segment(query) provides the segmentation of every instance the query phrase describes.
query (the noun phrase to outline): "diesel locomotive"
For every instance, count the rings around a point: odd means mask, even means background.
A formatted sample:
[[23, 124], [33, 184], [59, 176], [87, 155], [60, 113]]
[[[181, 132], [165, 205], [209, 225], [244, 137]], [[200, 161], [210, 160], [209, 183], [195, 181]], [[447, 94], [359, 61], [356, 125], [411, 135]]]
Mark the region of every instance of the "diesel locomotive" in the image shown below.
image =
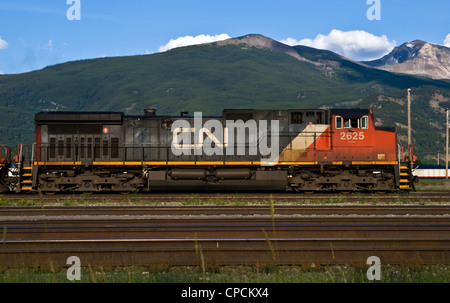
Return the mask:
[[238, 190], [289, 190], [303, 192], [328, 191], [389, 191], [414, 189], [413, 178], [411, 170], [414, 159], [412, 146], [402, 146], [398, 143], [396, 128], [376, 127], [371, 109], [328, 109], [264, 110], [234, 109], [224, 110], [221, 116], [205, 116], [198, 112], [191, 114], [183, 112], [178, 116], [157, 115], [155, 109], [146, 109], [143, 115], [133, 116], [118, 112], [42, 112], [35, 115], [35, 141], [32, 146], [20, 145], [16, 148], [14, 157], [11, 148], [0, 147], [0, 192], [38, 192], [51, 193], [65, 191], [95, 192], [110, 191], [120, 192], [186, 190], [205, 191]]

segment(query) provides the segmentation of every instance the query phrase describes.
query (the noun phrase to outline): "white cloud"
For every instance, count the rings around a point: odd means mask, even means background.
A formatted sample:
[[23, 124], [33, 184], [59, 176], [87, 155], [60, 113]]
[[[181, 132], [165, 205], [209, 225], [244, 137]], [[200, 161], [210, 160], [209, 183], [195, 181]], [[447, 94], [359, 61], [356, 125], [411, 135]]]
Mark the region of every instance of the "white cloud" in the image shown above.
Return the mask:
[[327, 35], [320, 34], [314, 39], [303, 39], [299, 41], [290, 37], [279, 42], [292, 46], [297, 45], [303, 45], [319, 49], [329, 50], [351, 59], [361, 61], [367, 61], [377, 59], [389, 53], [396, 45], [396, 41], [390, 41], [385, 34], [380, 37], [367, 32], [358, 30], [346, 32], [334, 29]]
[[176, 39], [171, 39], [168, 43], [164, 45], [159, 48], [159, 52], [164, 52], [174, 48], [187, 46], [201, 44], [206, 43], [210, 43], [228, 39], [231, 37], [226, 34], [222, 34], [220, 35], [211, 36], [209, 35], [199, 35], [194, 37], [192, 36], [188, 36], [180, 37]]
[[8, 47], [8, 43], [4, 40], [3, 41], [0, 35], [0, 49], [6, 49]]
[[53, 40], [49, 40], [46, 46], [50, 51], [51, 52], [53, 52]]
[[[301, 41], [297, 41], [296, 39], [292, 38], [288, 38], [284, 40], [280, 40], [281, 43], [291, 46], [301, 45]], [[304, 40], [306, 40], [305, 38]]]
[[450, 32], [446, 37], [444, 41], [444, 46], [449, 47], [450, 47]]

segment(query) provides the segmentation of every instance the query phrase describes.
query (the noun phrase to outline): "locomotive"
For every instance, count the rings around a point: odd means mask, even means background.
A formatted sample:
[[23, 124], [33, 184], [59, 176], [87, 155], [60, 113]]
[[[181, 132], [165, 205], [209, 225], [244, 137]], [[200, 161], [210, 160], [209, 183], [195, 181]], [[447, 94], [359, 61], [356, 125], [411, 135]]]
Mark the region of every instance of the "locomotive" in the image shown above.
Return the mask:
[[200, 111], [191, 115], [183, 111], [179, 116], [157, 115], [155, 109], [145, 109], [143, 115], [126, 115], [120, 112], [40, 112], [35, 115], [35, 143], [31, 146], [19, 145], [13, 160], [10, 148], [0, 148], [0, 192], [38, 192], [49, 193], [69, 191], [92, 192], [112, 191], [119, 192], [185, 190], [206, 191], [237, 190], [289, 190], [301, 192], [332, 191], [389, 191], [414, 189], [413, 178], [411, 171], [414, 159], [413, 146], [402, 146], [398, 144], [396, 128], [375, 126], [372, 109], [311, 109], [277, 110], [227, 109], [219, 116], [203, 116]]

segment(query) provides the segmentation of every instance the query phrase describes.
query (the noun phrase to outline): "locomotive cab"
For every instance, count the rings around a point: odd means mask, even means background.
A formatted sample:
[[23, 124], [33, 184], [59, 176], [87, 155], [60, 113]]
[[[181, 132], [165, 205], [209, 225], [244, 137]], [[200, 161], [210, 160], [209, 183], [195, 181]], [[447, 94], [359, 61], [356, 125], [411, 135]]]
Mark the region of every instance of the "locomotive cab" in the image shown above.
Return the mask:
[[332, 120], [331, 118], [333, 137], [333, 145], [334, 149], [333, 156], [333, 161], [356, 161], [377, 164], [383, 164], [381, 162], [392, 163], [398, 160], [397, 153], [397, 136], [395, 128], [380, 127], [376, 127], [374, 122], [372, 109], [354, 109], [352, 110], [332, 110]]

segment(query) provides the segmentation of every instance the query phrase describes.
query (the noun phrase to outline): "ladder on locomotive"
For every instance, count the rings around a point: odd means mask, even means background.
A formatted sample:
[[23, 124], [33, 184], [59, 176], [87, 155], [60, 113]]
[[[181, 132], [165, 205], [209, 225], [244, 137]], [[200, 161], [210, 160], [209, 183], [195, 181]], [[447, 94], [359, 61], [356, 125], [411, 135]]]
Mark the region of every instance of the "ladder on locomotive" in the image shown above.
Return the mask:
[[[415, 160], [415, 157], [413, 153], [414, 145], [402, 145], [402, 158], [399, 164], [400, 166], [399, 176], [400, 178], [400, 183], [399, 188], [402, 190], [415, 190], [414, 181], [414, 177], [412, 172], [412, 168]], [[405, 153], [407, 150], [407, 154]]]
[[18, 172], [18, 184], [16, 190], [17, 193], [25, 191], [32, 191], [32, 169], [33, 171], [32, 163], [29, 158], [29, 147], [19, 144], [18, 146], [17, 157], [15, 160], [17, 166]]

